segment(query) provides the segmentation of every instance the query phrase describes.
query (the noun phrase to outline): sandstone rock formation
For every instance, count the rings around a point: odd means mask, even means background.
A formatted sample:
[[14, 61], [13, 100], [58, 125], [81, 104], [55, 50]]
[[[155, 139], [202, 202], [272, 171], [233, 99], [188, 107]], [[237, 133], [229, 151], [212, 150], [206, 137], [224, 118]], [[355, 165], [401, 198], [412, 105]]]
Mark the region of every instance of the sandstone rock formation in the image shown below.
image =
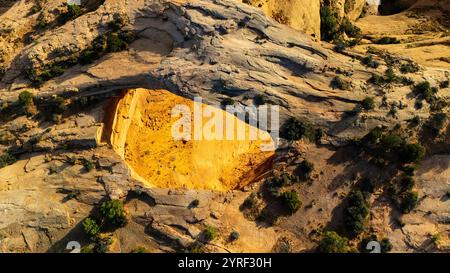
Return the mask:
[[300, 0], [243, 0], [242, 2], [261, 8], [267, 15], [275, 19], [277, 22], [288, 25], [300, 31], [318, 38], [320, 38], [320, 1], [316, 0], [310, 0], [306, 1]]

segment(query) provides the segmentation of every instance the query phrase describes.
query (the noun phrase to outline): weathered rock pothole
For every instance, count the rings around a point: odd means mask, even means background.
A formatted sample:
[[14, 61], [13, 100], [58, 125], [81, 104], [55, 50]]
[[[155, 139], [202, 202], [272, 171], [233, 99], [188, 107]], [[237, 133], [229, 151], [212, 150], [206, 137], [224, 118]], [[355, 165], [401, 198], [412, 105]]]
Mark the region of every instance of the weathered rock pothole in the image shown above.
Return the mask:
[[[191, 140], [175, 140], [172, 135], [172, 125], [180, 119], [172, 116], [172, 109], [177, 105], [187, 105], [191, 110], [191, 121], [194, 122], [194, 103], [199, 103], [176, 95], [164, 90], [135, 89], [126, 91], [122, 97], [115, 100], [106, 112], [110, 114], [109, 119], [105, 121], [105, 127], [103, 139], [109, 141], [114, 149], [126, 162], [132, 171], [134, 177], [150, 187], [173, 188], [206, 189], [224, 191], [241, 188], [249, 183], [258, 179], [271, 168], [274, 152], [262, 152], [259, 145], [270, 142], [270, 135], [266, 132], [258, 130], [259, 140], [249, 140], [249, 132], [251, 126], [220, 109], [224, 116], [235, 122], [235, 128], [245, 128], [246, 138], [242, 140], [195, 140], [192, 129]], [[204, 126], [212, 118], [203, 118], [202, 122]], [[199, 109], [205, 109], [206, 105], [201, 104]]]

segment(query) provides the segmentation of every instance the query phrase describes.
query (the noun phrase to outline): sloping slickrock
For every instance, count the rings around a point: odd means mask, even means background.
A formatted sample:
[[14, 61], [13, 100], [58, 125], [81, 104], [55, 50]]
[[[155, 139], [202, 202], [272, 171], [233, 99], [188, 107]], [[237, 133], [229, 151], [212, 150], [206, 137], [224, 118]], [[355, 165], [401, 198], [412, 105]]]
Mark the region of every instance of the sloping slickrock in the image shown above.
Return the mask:
[[[13, 100], [22, 89], [13, 89], [23, 78], [20, 72], [33, 67], [38, 70], [44, 64], [50, 64], [58, 59], [56, 52], [77, 56], [84, 49], [99, 35], [108, 31], [108, 23], [114, 20], [115, 14], [125, 14], [129, 23], [124, 27], [137, 33], [137, 40], [131, 44], [129, 50], [105, 56], [92, 65], [86, 66], [77, 65], [67, 70], [65, 74], [46, 83], [37, 93], [43, 96], [58, 93], [65, 93], [87, 95], [98, 94], [131, 87], [162, 88], [187, 97], [201, 96], [206, 103], [219, 104], [223, 99], [231, 97], [242, 105], [252, 105], [254, 96], [263, 96], [272, 103], [280, 105], [282, 122], [290, 116], [304, 117], [328, 129], [333, 141], [339, 141], [361, 135], [377, 125], [389, 123], [392, 118], [388, 115], [389, 109], [376, 109], [362, 118], [357, 117], [345, 118], [343, 114], [358, 107], [361, 100], [368, 96], [375, 96], [379, 91], [365, 83], [371, 74], [361, 65], [350, 58], [322, 48], [307, 36], [266, 18], [261, 10], [233, 1], [222, 0], [212, 1], [190, 1], [183, 3], [168, 1], [143, 0], [125, 4], [120, 1], [109, 0], [95, 11], [81, 16], [59, 28], [46, 32], [37, 42], [26, 47], [13, 61], [3, 80], [11, 92], [1, 92], [1, 98]], [[351, 82], [348, 90], [332, 89], [329, 84], [337, 74]], [[398, 120], [405, 120], [413, 117], [414, 109], [409, 107], [398, 110]], [[394, 99], [409, 98], [396, 91], [389, 94]]]

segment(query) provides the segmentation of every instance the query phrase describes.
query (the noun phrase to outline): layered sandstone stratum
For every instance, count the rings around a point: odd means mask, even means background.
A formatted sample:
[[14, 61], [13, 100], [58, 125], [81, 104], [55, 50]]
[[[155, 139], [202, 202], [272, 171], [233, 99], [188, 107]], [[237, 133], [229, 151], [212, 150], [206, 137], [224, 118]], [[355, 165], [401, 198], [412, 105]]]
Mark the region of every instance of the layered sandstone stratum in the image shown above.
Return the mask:
[[[425, 0], [409, 3], [395, 14], [378, 14], [376, 8], [365, 14], [364, 0], [328, 1], [134, 0], [85, 0], [79, 8], [67, 5], [65, 0], [0, 0], [0, 195], [0, 252], [64, 252], [68, 241], [79, 241], [86, 251], [129, 252], [144, 248], [150, 252], [314, 252], [326, 231], [334, 231], [349, 238], [348, 249], [363, 251], [360, 246], [368, 238], [388, 239], [394, 252], [449, 252], [449, 228], [450, 129], [448, 118], [450, 94], [449, 6], [447, 1]], [[294, 118], [297, 126], [287, 132], [301, 134], [301, 139], [281, 139], [275, 152], [260, 151], [261, 142], [249, 139], [216, 141], [172, 139], [172, 125], [178, 120], [170, 114], [176, 104], [194, 106], [193, 97], [203, 97], [202, 107], [230, 105], [249, 106], [266, 104], [279, 106], [282, 129]], [[95, 217], [100, 205], [108, 199], [118, 200], [124, 207], [129, 224], [119, 228], [101, 231], [98, 238], [112, 237], [107, 248], [98, 248], [98, 243], [84, 233], [83, 220]], [[364, 218], [364, 229], [356, 236], [348, 234], [348, 193], [362, 188], [372, 193], [364, 197], [371, 215]], [[335, 24], [348, 22], [360, 28], [360, 37], [345, 34], [330, 43], [320, 40], [321, 23], [330, 18], [320, 18], [321, 3], [336, 13]], [[418, 143], [426, 149], [417, 161], [405, 163], [393, 160], [395, 153], [405, 152], [407, 145]], [[405, 193], [417, 193], [413, 209], [403, 210]], [[253, 128], [246, 121], [226, 114], [247, 131]], [[204, 236], [213, 227], [216, 236], [209, 240]], [[344, 25], [335, 25], [340, 32]]]

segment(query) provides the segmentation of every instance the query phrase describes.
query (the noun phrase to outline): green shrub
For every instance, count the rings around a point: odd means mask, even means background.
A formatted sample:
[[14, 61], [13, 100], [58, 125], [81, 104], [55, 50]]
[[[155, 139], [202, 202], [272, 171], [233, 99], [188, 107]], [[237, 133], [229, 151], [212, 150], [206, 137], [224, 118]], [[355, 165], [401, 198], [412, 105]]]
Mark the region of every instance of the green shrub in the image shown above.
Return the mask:
[[384, 83], [384, 80], [382, 76], [378, 74], [374, 73], [368, 81], [368, 82], [373, 84], [376, 85], [380, 86], [381, 85]]
[[321, 30], [321, 39], [325, 41], [331, 41], [335, 40], [340, 37], [339, 28], [339, 17], [337, 13], [329, 6], [324, 5], [320, 8]]
[[80, 55], [79, 60], [80, 64], [84, 65], [93, 63], [93, 62], [99, 58], [100, 58], [99, 53], [91, 49], [86, 49], [88, 50], [84, 50]]
[[94, 169], [95, 166], [94, 163], [88, 160], [84, 160], [83, 163], [84, 168], [86, 172], [89, 172]]
[[371, 54], [370, 54], [366, 56], [361, 60], [362, 64], [371, 68], [375, 68], [375, 69], [379, 67], [380, 63], [377, 61], [373, 59], [373, 55]]
[[404, 165], [400, 167], [400, 168], [405, 174], [409, 176], [413, 176], [415, 171], [416, 171], [416, 167], [413, 165]]
[[375, 189], [375, 186], [373, 182], [370, 178], [365, 177], [365, 178], [362, 179], [360, 183], [360, 188], [362, 192], [371, 193], [373, 193]]
[[187, 247], [186, 251], [189, 253], [197, 253], [202, 254], [200, 253], [205, 253], [205, 250], [203, 244], [196, 242]]
[[0, 168], [3, 168], [9, 165], [14, 164], [17, 160], [14, 156], [10, 155], [10, 153], [9, 152], [5, 152], [1, 155], [0, 156]]
[[394, 83], [398, 81], [398, 78], [393, 69], [393, 68], [390, 67], [385, 71], [384, 82], [389, 83]]
[[44, 29], [47, 25], [48, 24], [45, 19], [44, 17], [39, 17], [38, 22], [36, 26], [39, 29]]
[[365, 223], [366, 219], [369, 214], [369, 209], [368, 204], [364, 195], [361, 191], [352, 191], [347, 198], [347, 206], [344, 212], [344, 220], [348, 234], [353, 237], [357, 236], [365, 230]]
[[221, 106], [225, 108], [227, 106], [233, 106], [235, 103], [236, 102], [232, 99], [228, 97], [224, 98], [221, 102]]
[[102, 237], [104, 238], [98, 237], [96, 238], [95, 243], [94, 252], [97, 253], [105, 253], [109, 251], [109, 246], [113, 243], [113, 239], [112, 236], [108, 236], [106, 237]]
[[383, 253], [387, 253], [391, 251], [393, 247], [393, 246], [389, 239], [387, 238], [383, 238], [380, 243], [381, 248], [381, 252]]
[[65, 69], [75, 64], [73, 60], [67, 60], [61, 61], [56, 63], [48, 64], [40, 68], [31, 68], [26, 70], [26, 74], [27, 78], [31, 81], [34, 86], [39, 87], [45, 82], [51, 79], [62, 75], [65, 71]]
[[126, 24], [126, 18], [121, 14], [117, 13], [113, 15], [113, 19], [114, 18], [111, 22], [110, 21], [108, 25], [112, 30], [113, 32], [117, 32], [123, 28]]
[[401, 73], [405, 74], [410, 73], [415, 73], [419, 71], [420, 70], [418, 65], [412, 62], [407, 62], [409, 63], [403, 64], [401, 65], [400, 69]]
[[344, 18], [341, 23], [340, 28], [340, 32], [346, 33], [348, 37], [359, 37], [361, 34], [361, 29], [360, 29], [356, 26], [353, 25], [349, 19], [345, 18]]
[[401, 191], [404, 192], [412, 190], [415, 184], [414, 178], [410, 176], [407, 176], [403, 177], [400, 183], [401, 183]]
[[82, 223], [85, 234], [91, 238], [95, 238], [99, 235], [100, 231], [100, 226], [98, 225], [96, 221], [91, 218], [86, 218]]
[[191, 203], [190, 206], [191, 208], [195, 208], [199, 206], [200, 202], [198, 199], [194, 199]]
[[419, 197], [417, 192], [411, 190], [404, 193], [401, 198], [400, 208], [403, 214], [404, 213], [408, 213], [418, 206], [419, 202]]
[[127, 219], [125, 210], [121, 201], [119, 200], [108, 200], [110, 201], [105, 201], [100, 207], [100, 211], [104, 220], [106, 220], [106, 222], [111, 224], [117, 227], [123, 227], [127, 224], [128, 220]]
[[144, 247], [137, 247], [137, 248], [131, 251], [131, 253], [136, 253], [134, 254], [141, 253], [149, 253], [149, 251]]
[[315, 140], [316, 138], [316, 131], [313, 125], [306, 121], [292, 117], [292, 118], [288, 119], [283, 125], [281, 129], [280, 136], [285, 139], [290, 140], [299, 140], [303, 138], [306, 138], [310, 140]]
[[419, 116], [416, 116], [412, 118], [413, 119], [408, 120], [412, 126], [418, 126], [420, 124], [421, 120]]
[[448, 118], [446, 113], [440, 112], [442, 113], [437, 113], [432, 115], [430, 118], [429, 124], [433, 130], [439, 131], [445, 127], [445, 124]]
[[301, 202], [299, 199], [298, 194], [294, 191], [285, 191], [281, 196], [283, 205], [287, 210], [289, 214], [294, 214], [301, 206]]
[[94, 253], [94, 246], [92, 245], [86, 245], [88, 246], [83, 246], [80, 251], [80, 253]]
[[374, 98], [370, 97], [366, 97], [361, 103], [362, 107], [366, 110], [371, 110], [375, 108], [375, 103]]
[[449, 80], [445, 80], [445, 81], [440, 82], [440, 88], [445, 89], [443, 88], [448, 88], [449, 86]]
[[346, 253], [350, 252], [350, 248], [348, 244], [348, 239], [344, 237], [339, 236], [336, 232], [332, 231], [328, 231], [330, 232], [325, 232], [321, 239], [319, 243], [319, 251], [323, 253]]
[[36, 14], [37, 13], [41, 11], [42, 9], [41, 5], [38, 2], [37, 4], [33, 6], [30, 10], [30, 15]]
[[348, 90], [350, 87], [350, 83], [346, 81], [339, 76], [337, 76], [333, 78], [330, 84], [332, 88], [336, 88], [342, 90]]
[[34, 103], [34, 96], [31, 92], [27, 91], [22, 91], [19, 95], [18, 100], [19, 104], [23, 106], [29, 105]]
[[425, 148], [421, 145], [417, 143], [415, 144], [411, 144], [410, 143], [403, 145], [403, 146], [400, 150], [400, 155], [399, 153], [400, 160], [401, 160], [405, 163], [414, 163], [419, 161], [424, 158], [425, 152]]
[[63, 113], [68, 110], [68, 106], [66, 105], [66, 101], [63, 97], [59, 96], [55, 96], [57, 97], [53, 97], [49, 102], [50, 106], [50, 110], [54, 113], [62, 114]]
[[434, 93], [436, 90], [432, 88], [430, 83], [428, 81], [424, 81], [422, 82], [417, 84], [413, 86], [413, 93], [414, 93], [422, 99], [427, 100], [425, 101], [429, 102], [433, 99], [434, 95]]
[[27, 91], [22, 91], [19, 95], [18, 100], [18, 104], [22, 107], [22, 111], [27, 115], [33, 115], [37, 113], [37, 109], [34, 103], [34, 96], [31, 92]]
[[231, 232], [229, 237], [230, 241], [235, 241], [239, 239], [240, 237], [240, 233], [236, 231], [232, 231], [234, 232]]
[[373, 129], [366, 135], [361, 139], [361, 143], [365, 146], [370, 146], [378, 143], [380, 140], [382, 136], [383, 131], [382, 128], [378, 127], [376, 127]]
[[393, 37], [383, 37], [378, 39], [373, 43], [380, 44], [399, 44], [400, 42], [397, 38]]
[[341, 40], [337, 42], [336, 43], [333, 49], [337, 52], [340, 53], [344, 52], [345, 49], [346, 51], [347, 45], [344, 41]]
[[107, 52], [118, 52], [124, 50], [128, 48], [128, 43], [117, 33], [111, 33], [107, 35]]
[[314, 170], [314, 164], [306, 160], [303, 160], [297, 167], [295, 171], [295, 174], [303, 179], [309, 179], [311, 174]]
[[203, 232], [204, 239], [207, 241], [211, 241], [213, 240], [217, 237], [218, 233], [218, 231], [214, 228], [215, 227], [207, 226]]
[[61, 23], [64, 23], [68, 21], [76, 18], [83, 14], [83, 11], [80, 5], [72, 4], [66, 4], [67, 10], [60, 15], [60, 19]]
[[130, 42], [134, 40], [134, 36], [133, 32], [129, 31], [121, 31], [116, 25], [113, 27], [113, 31], [107, 33], [99, 36], [93, 41], [92, 46], [88, 48], [81, 52], [78, 61], [80, 64], [85, 65], [90, 64], [101, 57], [107, 53], [117, 52], [122, 51], [127, 49]]
[[258, 106], [263, 105], [267, 103], [267, 98], [262, 95], [255, 95], [254, 99], [253, 97], [254, 104]]
[[346, 46], [349, 47], [353, 47], [359, 44], [360, 44], [361, 40], [361, 38], [356, 38], [352, 39], [346, 41]]
[[403, 76], [400, 79], [401, 83], [406, 86], [409, 86], [414, 85], [415, 81], [411, 79]]
[[350, 0], [345, 0], [344, 7], [344, 11], [346, 14], [350, 12], [351, 7], [351, 3]]
[[404, 143], [404, 141], [401, 136], [396, 135], [392, 135], [388, 134], [390, 135], [383, 136], [381, 140], [381, 148], [386, 152], [396, 151], [400, 148], [401, 148]]

